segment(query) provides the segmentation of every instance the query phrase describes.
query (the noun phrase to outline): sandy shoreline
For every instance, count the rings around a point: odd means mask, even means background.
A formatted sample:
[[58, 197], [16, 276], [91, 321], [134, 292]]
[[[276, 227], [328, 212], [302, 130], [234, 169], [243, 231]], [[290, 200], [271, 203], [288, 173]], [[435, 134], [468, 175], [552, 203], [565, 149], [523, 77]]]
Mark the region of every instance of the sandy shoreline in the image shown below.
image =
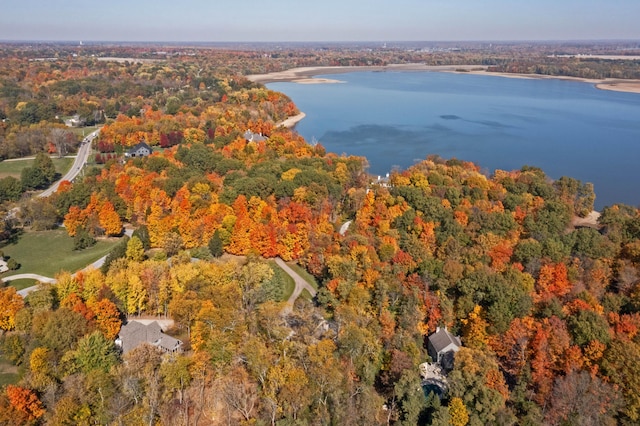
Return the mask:
[[524, 74], [487, 72], [487, 66], [469, 65], [458, 65], [432, 66], [421, 64], [398, 64], [383, 66], [348, 66], [326, 67], [304, 67], [266, 74], [247, 75], [247, 78], [252, 81], [264, 84], [276, 82], [294, 82], [302, 84], [335, 83], [341, 83], [340, 80], [313, 77], [316, 75], [341, 74], [355, 72], [381, 72], [392, 71], [411, 72], [420, 71], [443, 72], [456, 72], [511, 78], [536, 79], [556, 79], [583, 82], [594, 85], [598, 89], [640, 94], [640, 80], [606, 79], [587, 79], [575, 77], [553, 76], [534, 74]]
[[306, 117], [306, 114], [303, 112], [300, 113], [294, 116], [289, 117], [281, 122], [277, 123], [275, 127], [279, 127], [292, 128], [300, 121]]

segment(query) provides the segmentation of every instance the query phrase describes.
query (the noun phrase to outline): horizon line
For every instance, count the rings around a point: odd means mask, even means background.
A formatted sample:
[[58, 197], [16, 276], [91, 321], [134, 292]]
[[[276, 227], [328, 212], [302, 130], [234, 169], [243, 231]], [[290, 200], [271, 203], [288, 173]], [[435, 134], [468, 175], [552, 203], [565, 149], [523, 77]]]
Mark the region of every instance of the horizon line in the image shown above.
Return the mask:
[[389, 43], [533, 43], [556, 43], [579, 42], [640, 42], [640, 38], [632, 38], [628, 39], [622, 38], [578, 38], [574, 39], [569, 38], [565, 39], [462, 39], [440, 40], [287, 40], [260, 41], [256, 40], [209, 41], [197, 40], [180, 41], [162, 40], [101, 40], [67, 39], [56, 40], [52, 39], [0, 39], [0, 43], [18, 44], [25, 43], [62, 44], [81, 43], [82, 45], [87, 44], [103, 44], [107, 43], [114, 44], [136, 44], [140, 43], [147, 44], [201, 44], [205, 43], [212, 44], [278, 44], [331, 43], [345, 44], [348, 43], [378, 43], [382, 44]]

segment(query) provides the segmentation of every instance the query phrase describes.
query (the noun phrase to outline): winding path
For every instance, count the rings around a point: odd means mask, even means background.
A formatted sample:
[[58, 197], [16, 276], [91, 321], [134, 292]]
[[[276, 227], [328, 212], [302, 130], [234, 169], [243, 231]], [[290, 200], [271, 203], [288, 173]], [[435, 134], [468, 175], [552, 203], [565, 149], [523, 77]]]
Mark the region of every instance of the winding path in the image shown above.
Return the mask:
[[[21, 279], [31, 279], [36, 280], [43, 283], [49, 283], [54, 284], [58, 281], [54, 278], [46, 277], [38, 274], [27, 273], [23, 274], [18, 274], [1, 278], [6, 283], [10, 281]], [[29, 287], [20, 290], [16, 293], [24, 297], [37, 288], [37, 285]]]
[[297, 298], [301, 295], [302, 291], [306, 289], [314, 298], [317, 292], [312, 286], [308, 283], [298, 274], [285, 263], [280, 257], [274, 259], [276, 264], [288, 274], [294, 280], [295, 284], [295, 288], [292, 294], [287, 301], [286, 305], [285, 312], [290, 312], [292, 309]]

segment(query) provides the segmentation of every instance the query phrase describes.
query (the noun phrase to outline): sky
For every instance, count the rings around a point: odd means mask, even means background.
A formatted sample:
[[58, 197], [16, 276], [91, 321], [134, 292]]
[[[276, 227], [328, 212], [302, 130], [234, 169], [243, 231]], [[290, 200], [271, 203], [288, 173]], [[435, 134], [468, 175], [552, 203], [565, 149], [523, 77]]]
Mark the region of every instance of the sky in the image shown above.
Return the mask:
[[112, 0], [102, 1], [80, 0], [0, 0], [0, 40], [97, 41], [188, 41], [211, 42], [255, 41], [432, 41], [489, 40], [493, 41], [540, 40], [640, 40], [640, 0], [354, 0], [316, 0], [309, 2], [298, 0]]

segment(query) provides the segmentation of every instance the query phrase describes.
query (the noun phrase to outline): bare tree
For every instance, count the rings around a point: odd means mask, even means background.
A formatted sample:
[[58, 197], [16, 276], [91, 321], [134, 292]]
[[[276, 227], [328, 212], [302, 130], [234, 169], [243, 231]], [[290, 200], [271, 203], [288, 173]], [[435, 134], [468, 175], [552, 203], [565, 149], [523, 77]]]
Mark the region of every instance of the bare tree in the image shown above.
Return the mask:
[[77, 146], [77, 141], [75, 135], [70, 131], [66, 129], [62, 128], [52, 128], [50, 133], [51, 141], [56, 148], [59, 158], [60, 158], [68, 154], [69, 151]]

